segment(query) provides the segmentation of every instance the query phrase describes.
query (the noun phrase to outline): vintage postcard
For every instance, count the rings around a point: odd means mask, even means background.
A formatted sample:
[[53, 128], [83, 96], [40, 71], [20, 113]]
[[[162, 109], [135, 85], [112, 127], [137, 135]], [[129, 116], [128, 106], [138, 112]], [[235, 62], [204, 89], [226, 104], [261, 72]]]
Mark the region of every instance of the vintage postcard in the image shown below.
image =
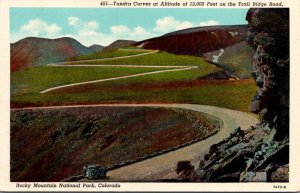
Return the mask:
[[197, 191], [300, 191], [299, 164], [299, 121], [297, 117], [299, 110], [299, 23], [300, 3], [296, 1], [240, 1], [236, 0], [212, 1], [177, 1], [111, 0], [72, 1], [2, 0], [0, 4], [1, 24], [1, 91], [0, 98], [1, 128], [0, 191]]

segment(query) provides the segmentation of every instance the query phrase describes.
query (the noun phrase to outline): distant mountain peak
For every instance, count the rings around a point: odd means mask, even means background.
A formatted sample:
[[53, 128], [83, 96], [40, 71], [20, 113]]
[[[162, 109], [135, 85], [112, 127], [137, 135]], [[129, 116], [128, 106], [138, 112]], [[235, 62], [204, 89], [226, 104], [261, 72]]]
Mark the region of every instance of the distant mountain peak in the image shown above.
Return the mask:
[[103, 50], [104, 46], [95, 44], [94, 44], [88, 48], [94, 52], [98, 52]]
[[27, 37], [20, 40], [15, 43], [11, 44], [11, 71], [15, 71], [33, 66], [45, 65], [49, 63], [58, 62], [64, 61], [67, 58], [88, 54], [95, 52], [93, 49], [100, 49], [99, 45], [92, 48], [86, 47], [76, 40], [70, 37], [63, 37], [54, 39], [50, 39], [37, 37]]
[[132, 45], [138, 42], [131, 40], [117, 40], [115, 41], [109, 45], [104, 48], [103, 51], [110, 51], [118, 49], [124, 47]]

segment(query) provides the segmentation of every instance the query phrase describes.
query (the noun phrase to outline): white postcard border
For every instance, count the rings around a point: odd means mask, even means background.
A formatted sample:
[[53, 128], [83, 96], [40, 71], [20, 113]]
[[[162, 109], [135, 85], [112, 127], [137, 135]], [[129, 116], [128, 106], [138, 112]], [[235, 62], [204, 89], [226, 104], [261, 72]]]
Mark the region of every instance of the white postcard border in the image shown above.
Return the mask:
[[[101, 0], [89, 0], [85, 1], [79, 0], [0, 0], [0, 50], [0, 63], [1, 67], [0, 76], [0, 147], [1, 154], [0, 159], [0, 191], [92, 191], [191, 191], [255, 191], [274, 191], [278, 192], [295, 191], [300, 191], [300, 155], [300, 121], [299, 117], [300, 111], [300, 56], [300, 49], [299, 45], [300, 31], [300, 1], [296, 0], [273, 0], [272, 2], [283, 2], [283, 7], [290, 8], [290, 65], [290, 149], [290, 179], [289, 183], [117, 183], [122, 187], [118, 188], [95, 188], [97, 189], [79, 188], [17, 188], [15, 183], [10, 181], [9, 174], [10, 162], [9, 158], [10, 154], [10, 66], [10, 44], [9, 21], [9, 8], [14, 7], [71, 7], [94, 8], [104, 8], [100, 6]], [[221, 0], [226, 3], [231, 2], [246, 2], [241, 0]], [[144, 2], [155, 2], [155, 0], [151, 1], [135, 0], [127, 0], [127, 2], [131, 1]], [[277, 189], [273, 186], [286, 186], [286, 189]], [[205, 6], [200, 8], [219, 8], [214, 6]], [[250, 8], [248, 7], [240, 7], [237, 6], [229, 8]], [[259, 0], [259, 2], [270, 2], [267, 0]], [[211, 2], [222, 2], [217, 0], [211, 0]], [[176, 0], [170, 0], [167, 2], [176, 2]], [[113, 181], [106, 184], [115, 184]], [[132, 8], [141, 8], [139, 7], [129, 7]], [[201, 0], [207, 2], [210, 0]], [[95, 183], [97, 187], [99, 183]], [[141, 7], [144, 8], [151, 8], [149, 7]], [[184, 2], [179, 0], [177, 2]], [[58, 185], [60, 183], [53, 183]]]

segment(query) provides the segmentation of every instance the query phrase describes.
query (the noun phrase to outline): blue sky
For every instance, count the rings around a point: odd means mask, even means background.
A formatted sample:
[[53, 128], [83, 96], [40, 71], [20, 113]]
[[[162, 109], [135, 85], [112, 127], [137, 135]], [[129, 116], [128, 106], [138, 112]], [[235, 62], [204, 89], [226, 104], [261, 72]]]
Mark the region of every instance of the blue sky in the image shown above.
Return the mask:
[[169, 32], [192, 27], [212, 25], [223, 25], [246, 24], [245, 17], [248, 9], [196, 9], [164, 8], [148, 8], [146, 9], [138, 8], [58, 8], [10, 8], [10, 24], [11, 42], [13, 43], [23, 38], [31, 36], [48, 38], [71, 37], [76, 39], [86, 46], [94, 44], [107, 45], [118, 39], [129, 39], [137, 41], [165, 34]]

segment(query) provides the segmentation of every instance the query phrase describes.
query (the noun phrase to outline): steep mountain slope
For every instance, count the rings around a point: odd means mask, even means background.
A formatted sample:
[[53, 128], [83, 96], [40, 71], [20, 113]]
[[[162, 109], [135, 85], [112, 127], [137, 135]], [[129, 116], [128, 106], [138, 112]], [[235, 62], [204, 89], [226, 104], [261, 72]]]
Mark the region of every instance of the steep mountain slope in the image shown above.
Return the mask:
[[104, 47], [102, 51], [110, 51], [118, 49], [124, 47], [132, 45], [136, 43], [136, 41], [128, 40], [117, 40], [115, 41], [109, 45], [105, 47]]
[[[251, 66], [253, 58], [254, 50], [250, 45], [248, 45], [246, 41], [243, 41], [238, 43], [231, 46], [229, 46], [223, 49], [224, 50], [222, 54], [218, 57], [217, 62], [215, 62], [216, 65], [224, 69], [230, 73], [242, 79], [251, 77]], [[217, 50], [212, 52], [208, 52], [204, 54], [204, 57], [210, 61], [214, 61], [219, 54], [220, 54], [220, 50]]]
[[205, 53], [220, 49], [237, 43], [245, 39], [247, 27], [246, 25], [238, 25], [234, 26], [219, 26], [199, 27], [182, 30], [166, 34], [162, 36], [142, 41], [137, 43], [136, 45], [147, 49], [157, 49], [166, 51], [171, 53], [201, 56]]
[[53, 62], [58, 62], [62, 61], [67, 58], [81, 55], [88, 54], [93, 52], [92, 50], [84, 46], [80, 43], [74, 39], [65, 37], [66, 38], [50, 39], [32, 37], [28, 37], [17, 42], [11, 45], [11, 71], [16, 71], [25, 68], [33, 66], [45, 65], [45, 64]]
[[245, 25], [235, 25], [233, 26], [211, 26], [191, 28], [169, 33], [162, 36], [142, 41], [135, 44], [136, 46], [145, 48], [146, 49], [156, 49], [165, 51], [176, 54], [180, 54], [198, 56], [204, 57], [218, 66], [224, 68], [228, 73], [238, 77], [239, 78], [250, 78], [250, 68], [254, 51], [250, 46], [245, 43], [246, 38], [247, 26]]

